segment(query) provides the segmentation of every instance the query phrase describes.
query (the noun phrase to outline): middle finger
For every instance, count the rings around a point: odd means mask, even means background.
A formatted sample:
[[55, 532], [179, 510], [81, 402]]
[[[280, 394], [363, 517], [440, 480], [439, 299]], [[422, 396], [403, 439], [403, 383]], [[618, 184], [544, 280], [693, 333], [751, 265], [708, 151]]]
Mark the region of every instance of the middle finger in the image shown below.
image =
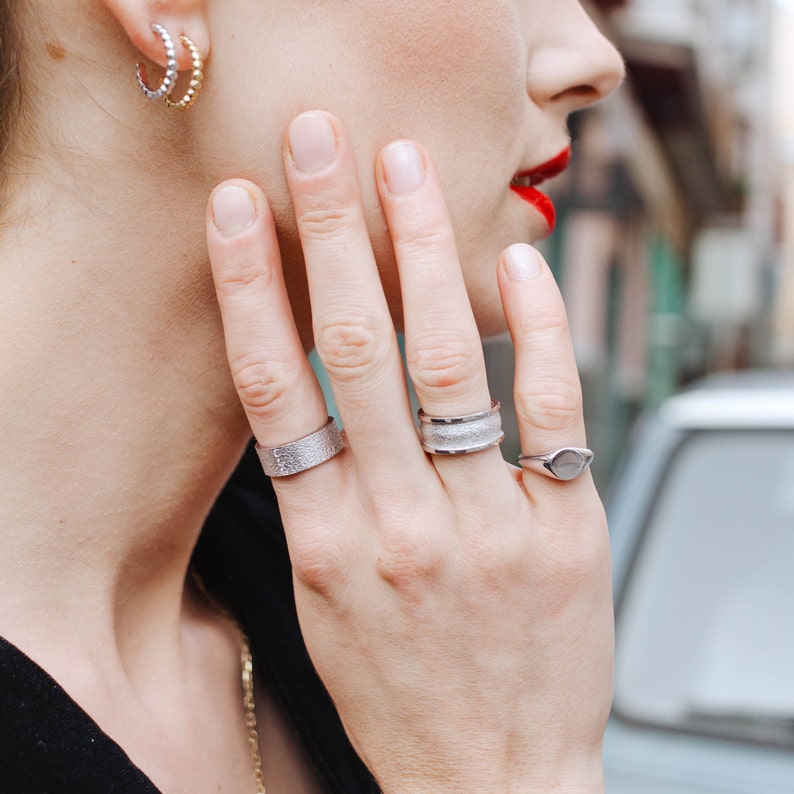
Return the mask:
[[371, 247], [363, 211], [359, 183], [350, 144], [339, 122], [328, 113], [313, 112], [300, 115], [290, 126], [285, 157], [285, 169], [295, 211], [305, 261], [311, 300], [315, 343], [319, 357], [326, 367], [352, 452], [362, 472], [373, 473], [382, 459], [391, 471], [414, 472], [422, 461], [415, 435], [396, 336]]

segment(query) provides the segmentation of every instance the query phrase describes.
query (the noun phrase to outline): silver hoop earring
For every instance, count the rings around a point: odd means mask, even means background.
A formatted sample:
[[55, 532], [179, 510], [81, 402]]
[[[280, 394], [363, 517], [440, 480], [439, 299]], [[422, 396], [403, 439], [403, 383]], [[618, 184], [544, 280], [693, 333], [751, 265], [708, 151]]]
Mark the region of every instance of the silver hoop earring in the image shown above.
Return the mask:
[[139, 85], [145, 96], [151, 99], [159, 99], [168, 96], [173, 90], [177, 76], [177, 60], [173, 41], [167, 30], [159, 24], [153, 24], [152, 29], [160, 38], [165, 48], [166, 56], [166, 71], [158, 89], [152, 89], [148, 82], [146, 65], [142, 63], [136, 64], [136, 73]]
[[190, 53], [192, 61], [192, 71], [189, 86], [184, 96], [177, 102], [171, 100], [170, 96], [174, 89], [178, 75], [176, 54], [173, 40], [167, 30], [159, 24], [153, 24], [152, 29], [160, 38], [165, 49], [166, 57], [166, 70], [159, 87], [155, 90], [148, 83], [147, 73], [145, 64], [141, 63], [136, 64], [136, 73], [139, 86], [145, 96], [151, 99], [163, 99], [168, 107], [174, 109], [184, 110], [190, 107], [198, 96], [203, 78], [203, 63], [201, 55], [197, 47], [191, 39], [185, 35], [180, 35], [180, 42]]

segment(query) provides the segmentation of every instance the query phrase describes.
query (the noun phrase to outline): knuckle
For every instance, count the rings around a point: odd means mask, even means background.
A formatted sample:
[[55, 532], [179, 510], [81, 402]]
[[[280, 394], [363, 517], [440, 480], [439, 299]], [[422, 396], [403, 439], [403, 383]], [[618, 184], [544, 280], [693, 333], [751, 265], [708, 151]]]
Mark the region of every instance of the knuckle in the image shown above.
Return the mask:
[[419, 218], [396, 229], [393, 234], [393, 240], [395, 247], [399, 248], [402, 255], [410, 257], [416, 255], [426, 258], [444, 254], [455, 248], [454, 234], [449, 226], [431, 225], [423, 218]]
[[526, 565], [526, 542], [515, 533], [506, 532], [501, 535], [497, 541], [480, 537], [470, 550], [470, 557], [472, 566], [479, 576], [495, 584], [511, 584], [516, 574], [521, 573]]
[[[284, 512], [286, 534], [292, 571], [295, 580], [308, 589], [316, 592], [329, 600], [335, 600], [345, 589], [359, 565], [366, 547], [360, 535], [354, 531], [356, 523], [347, 508], [357, 495], [354, 489], [348, 490], [349, 484], [340, 489], [335, 486], [330, 490], [308, 492], [297, 502], [291, 502], [291, 509]], [[332, 498], [338, 500], [338, 512], [335, 520], [329, 520], [328, 511], [324, 507]], [[351, 520], [339, 519], [345, 515]]]
[[227, 295], [231, 296], [238, 295], [242, 292], [250, 292], [254, 288], [261, 290], [267, 289], [273, 282], [273, 275], [268, 271], [257, 270], [252, 267], [241, 267], [229, 273], [222, 279], [218, 281], [218, 291], [223, 295]]
[[581, 390], [578, 384], [565, 382], [561, 380], [547, 383], [539, 382], [532, 391], [523, 391], [516, 405], [519, 423], [526, 424], [551, 433], [566, 430], [579, 420], [581, 412]]
[[446, 339], [438, 340], [433, 344], [419, 345], [412, 349], [408, 357], [408, 365], [411, 376], [417, 386], [430, 390], [445, 389], [457, 385], [467, 383], [476, 376], [478, 360], [472, 353], [468, 346], [462, 339], [451, 336]]
[[[530, 547], [522, 503], [510, 505], [506, 499], [498, 515], [492, 515], [487, 530], [464, 534], [461, 541], [470, 570], [476, 582], [483, 584], [491, 591], [511, 590], [525, 575], [528, 564]], [[464, 520], [460, 523], [472, 523]], [[481, 509], [481, 505], [473, 509]]]
[[410, 590], [436, 578], [442, 566], [443, 555], [434, 542], [431, 533], [414, 532], [399, 529], [383, 536], [376, 564], [376, 570], [379, 578], [397, 590]]
[[330, 537], [311, 538], [307, 536], [291, 543], [291, 557], [293, 574], [305, 587], [319, 593], [326, 594], [333, 590], [337, 584], [344, 579], [345, 571], [344, 557]]
[[262, 271], [252, 266], [236, 268], [225, 273], [220, 277], [216, 279], [216, 292], [220, 300], [237, 298], [242, 299], [247, 295], [255, 293], [264, 293], [273, 286], [273, 277], [271, 271]]
[[473, 579], [479, 587], [484, 588], [491, 592], [505, 591], [509, 593], [520, 578], [525, 566], [525, 556], [522, 549], [514, 548], [494, 543], [479, 543], [469, 551], [470, 568]]
[[522, 318], [519, 327], [519, 333], [522, 338], [531, 337], [536, 345], [538, 340], [545, 343], [550, 347], [556, 348], [560, 345], [568, 342], [570, 335], [569, 321], [564, 307], [560, 304], [529, 312]]
[[258, 415], [262, 415], [274, 406], [287, 400], [294, 391], [298, 380], [299, 372], [298, 368], [288, 363], [273, 361], [264, 361], [244, 355], [230, 362], [232, 377], [241, 401], [248, 410]]
[[315, 331], [315, 339], [318, 355], [329, 372], [341, 378], [355, 377], [360, 372], [372, 368], [383, 357], [385, 344], [385, 335], [374, 317], [360, 314], [350, 317], [346, 317], [339, 321], [329, 322], [318, 326]]
[[353, 240], [359, 228], [359, 215], [353, 206], [336, 201], [329, 201], [322, 207], [304, 209], [298, 217], [298, 221], [304, 241], [323, 240], [326, 245], [328, 240], [334, 239]]
[[274, 285], [274, 272], [247, 241], [243, 241], [236, 246], [233, 252], [226, 257], [222, 267], [216, 267], [214, 276], [217, 294], [221, 297], [234, 297], [254, 291], [266, 291]]

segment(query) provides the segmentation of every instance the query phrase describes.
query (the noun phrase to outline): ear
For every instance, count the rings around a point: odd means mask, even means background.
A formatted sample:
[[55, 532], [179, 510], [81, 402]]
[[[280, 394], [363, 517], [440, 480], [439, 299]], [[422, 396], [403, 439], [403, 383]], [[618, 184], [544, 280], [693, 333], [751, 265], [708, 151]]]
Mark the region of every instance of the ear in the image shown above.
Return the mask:
[[210, 41], [205, 4], [205, 0], [112, 0], [103, 0], [104, 4], [117, 19], [136, 48], [150, 60], [162, 66], [166, 63], [165, 52], [161, 39], [152, 29], [153, 24], [160, 24], [170, 33], [173, 40], [180, 69], [190, 69], [192, 61], [189, 52], [178, 40], [182, 34], [194, 41], [205, 61], [209, 53]]

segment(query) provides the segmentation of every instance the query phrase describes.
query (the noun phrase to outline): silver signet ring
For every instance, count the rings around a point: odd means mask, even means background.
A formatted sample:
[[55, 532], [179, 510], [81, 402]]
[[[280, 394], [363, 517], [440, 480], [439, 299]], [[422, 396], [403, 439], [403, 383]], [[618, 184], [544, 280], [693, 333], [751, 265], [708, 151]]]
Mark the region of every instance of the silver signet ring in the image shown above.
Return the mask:
[[576, 479], [590, 467], [595, 454], [590, 450], [585, 448], [566, 447], [551, 452], [539, 455], [523, 455], [518, 458], [521, 466], [529, 469], [563, 481], [570, 481]]

